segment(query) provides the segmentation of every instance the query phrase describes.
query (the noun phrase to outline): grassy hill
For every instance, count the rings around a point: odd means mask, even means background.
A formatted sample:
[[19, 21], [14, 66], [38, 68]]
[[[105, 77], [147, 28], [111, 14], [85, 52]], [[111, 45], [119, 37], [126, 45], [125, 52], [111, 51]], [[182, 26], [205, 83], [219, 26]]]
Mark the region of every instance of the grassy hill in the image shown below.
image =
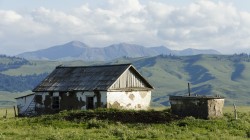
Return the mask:
[[[6, 58], [0, 58], [0, 64], [6, 66], [4, 70], [0, 71], [0, 75], [9, 76], [13, 79], [20, 80], [20, 77], [29, 77], [30, 81], [22, 84], [31, 84], [28, 86], [22, 86], [27, 88], [19, 91], [23, 92], [32, 90], [31, 86], [35, 86], [33, 81], [37, 80], [37, 82], [43, 78], [42, 75], [44, 76], [51, 72], [57, 65], [86, 65], [105, 64], [128, 63], [132, 63], [140, 72], [155, 88], [152, 95], [152, 105], [154, 106], [169, 105], [168, 99], [168, 95], [188, 95], [187, 82], [191, 83], [191, 93], [199, 95], [217, 95], [226, 97], [226, 104], [230, 105], [235, 102], [238, 105], [250, 105], [250, 73], [249, 75], [250, 67], [250, 59], [248, 55], [244, 54], [238, 55], [206, 55], [184, 56], [178, 56], [162, 55], [154, 57], [129, 58], [125, 57], [108, 62], [95, 62], [73, 61], [28, 61], [24, 59], [12, 58], [11, 62], [6, 63]], [[13, 93], [17, 93], [19, 90], [11, 91], [0, 89], [2, 90], [1, 94], [2, 98], [4, 95], [9, 96], [9, 92]], [[12, 67], [13, 62], [22, 60], [23, 62], [18, 64], [18, 67]], [[37, 78], [30, 78], [33, 75], [37, 76]], [[0, 87], [3, 86], [4, 82], [0, 83]], [[7, 97], [5, 101], [10, 101]]]
[[[54, 115], [47, 115], [36, 117], [26, 118], [28, 117], [18, 118], [10, 117], [14, 115], [13, 110], [9, 109], [7, 119], [0, 117], [0, 139], [13, 139], [18, 140], [29, 139], [42, 140], [46, 139], [53, 140], [64, 140], [71, 139], [75, 140], [86, 139], [110, 140], [143, 139], [149, 140], [182, 139], [233, 139], [246, 140], [250, 138], [250, 112], [238, 112], [238, 119], [235, 121], [233, 113], [225, 113], [223, 118], [208, 120], [196, 119], [192, 117], [178, 118], [171, 115], [167, 110], [165, 111], [123, 111], [107, 110], [73, 111], [64, 111]], [[5, 110], [0, 110], [0, 116], [5, 115]], [[152, 122], [148, 122], [148, 118], [154, 121]], [[121, 115], [123, 117], [116, 117]]]
[[239, 104], [249, 105], [250, 93], [249, 83], [250, 81], [250, 76], [248, 72], [250, 70], [250, 66], [249, 57], [245, 55], [233, 55], [229, 56], [217, 55], [198, 55], [194, 56], [187, 56], [183, 57], [169, 56], [160, 56], [154, 57], [133, 61], [134, 65], [138, 68], [141, 73], [146, 76], [149, 80], [155, 87], [155, 91], [153, 94], [153, 104], [156, 103], [164, 105], [168, 105], [168, 95], [188, 95], [187, 86], [187, 82], [191, 83], [191, 89], [192, 94], [203, 95], [217, 95], [221, 96], [226, 97], [226, 104], [230, 104], [234, 103]]

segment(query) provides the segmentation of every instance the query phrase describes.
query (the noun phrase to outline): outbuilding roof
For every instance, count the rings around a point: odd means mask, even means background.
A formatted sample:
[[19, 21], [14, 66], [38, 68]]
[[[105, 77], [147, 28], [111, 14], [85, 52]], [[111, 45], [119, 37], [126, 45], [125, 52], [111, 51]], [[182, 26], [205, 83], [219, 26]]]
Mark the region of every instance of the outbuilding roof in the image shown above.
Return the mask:
[[17, 99], [30, 96], [34, 95], [36, 93], [30, 93], [32, 94], [28, 94], [21, 96], [14, 98]]
[[33, 89], [33, 92], [37, 92], [64, 91], [86, 91], [101, 90], [105, 91], [109, 89], [121, 76], [125, 71], [130, 70], [142, 81], [145, 86], [145, 88], [152, 89], [153, 89], [153, 85], [152, 87], [139, 73], [131, 64], [121, 64], [117, 65], [110, 65], [88, 66], [72, 66], [74, 67], [60, 66], [56, 67], [54, 71], [41, 82], [38, 86]]

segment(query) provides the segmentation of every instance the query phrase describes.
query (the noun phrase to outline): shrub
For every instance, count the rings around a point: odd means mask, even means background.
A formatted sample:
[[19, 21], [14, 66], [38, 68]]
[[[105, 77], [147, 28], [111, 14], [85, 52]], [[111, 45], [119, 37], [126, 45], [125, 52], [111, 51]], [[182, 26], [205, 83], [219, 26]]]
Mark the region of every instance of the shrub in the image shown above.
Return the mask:
[[69, 112], [66, 114], [65, 112], [61, 113], [63, 118], [64, 119], [72, 121], [82, 120], [80, 121], [87, 121], [91, 119], [95, 118], [98, 120], [102, 120], [117, 121], [125, 123], [167, 123], [172, 121], [173, 120], [178, 119], [178, 117], [173, 115], [168, 111], [170, 110], [158, 111], [153, 110], [147, 111], [143, 111], [127, 110], [107, 109], [100, 109], [96, 110], [88, 111], [83, 111]]
[[108, 123], [105, 121], [98, 120], [94, 118], [95, 119], [92, 119], [88, 121], [87, 122], [86, 127], [87, 129], [96, 128], [107, 128], [108, 127]]
[[250, 130], [246, 131], [246, 134], [247, 138], [250, 138]]

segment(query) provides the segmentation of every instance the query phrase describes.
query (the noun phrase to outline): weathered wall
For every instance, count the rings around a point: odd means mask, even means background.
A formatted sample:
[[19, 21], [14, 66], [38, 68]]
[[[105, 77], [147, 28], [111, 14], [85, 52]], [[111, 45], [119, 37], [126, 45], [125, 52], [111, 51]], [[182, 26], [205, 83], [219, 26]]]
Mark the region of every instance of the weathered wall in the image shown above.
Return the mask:
[[193, 98], [183, 97], [183, 99], [180, 98], [176, 99], [171, 99], [170, 97], [170, 101], [172, 113], [177, 115], [185, 117], [186, 116], [193, 116], [199, 118], [206, 118], [204, 119], [210, 118], [214, 118], [223, 116], [222, 109], [224, 105], [224, 99], [216, 99], [198, 98]]
[[80, 109], [87, 104], [86, 103], [86, 102], [84, 97], [81, 96], [85, 94], [83, 93], [79, 93], [81, 92], [76, 93], [72, 92], [68, 92], [66, 93], [62, 93], [58, 96], [60, 96], [60, 110], [65, 110]]
[[183, 99], [185, 100], [170, 100], [171, 107], [172, 113], [181, 116], [192, 116], [200, 118], [207, 118], [208, 114], [207, 100], [196, 100], [198, 99], [187, 100]]
[[32, 95], [26, 96], [16, 99], [17, 101], [18, 114], [23, 114], [24, 112], [25, 111], [26, 111], [29, 105], [33, 99], [34, 98], [34, 94]]
[[208, 112], [208, 117], [210, 118], [219, 117], [223, 116], [223, 109], [224, 103], [224, 99], [212, 99], [208, 100], [208, 109], [209, 107]]
[[118, 92], [112, 91], [114, 92], [108, 92], [107, 95], [107, 107], [110, 108], [127, 109], [144, 110], [148, 109], [150, 106], [151, 95], [151, 91], [140, 91], [120, 92], [116, 91]]
[[126, 88], [130, 88], [134, 87], [141, 88], [148, 87], [145, 84], [137, 74], [135, 74], [135, 72], [133, 70], [129, 69], [129, 70], [123, 73], [119, 78], [109, 89], [117, 89]]
[[[128, 109], [143, 110], [148, 109], [150, 105], [151, 95], [151, 91], [134, 91], [126, 92], [112, 91], [114, 92], [108, 91], [110, 92], [102, 91], [95, 91], [91, 92], [63, 92], [65, 93], [60, 92], [48, 93], [49, 92], [40, 93], [36, 93], [36, 95], [28, 96], [21, 98], [17, 99], [17, 104], [19, 108], [19, 113], [22, 114], [26, 110], [28, 106], [32, 101], [33, 99], [35, 106], [34, 104], [34, 109], [36, 114], [42, 114], [55, 113], [60, 111], [63, 110], [80, 109], [85, 110], [86, 108], [87, 100], [86, 102], [87, 97], [93, 97], [93, 104], [94, 108], [99, 108], [97, 107], [106, 108], [111, 108]], [[52, 106], [52, 98], [54, 97], [59, 97], [59, 109], [53, 109]]]
[[56, 110], [52, 110], [51, 107], [51, 103], [53, 94], [52, 93], [50, 94], [46, 92], [42, 93], [36, 93], [36, 95], [34, 99], [35, 105], [35, 110], [37, 114], [42, 114], [46, 112], [47, 113], [53, 113], [57, 112]]
[[[36, 106], [36, 111], [41, 114], [46, 113], [53, 113], [57, 112], [61, 110], [65, 110], [80, 109], [85, 110], [86, 108], [86, 98], [89, 97], [93, 97], [94, 99], [94, 108], [97, 108], [97, 97], [95, 93], [93, 92], [68, 92], [60, 93], [56, 92], [54, 93], [38, 93], [35, 98]], [[100, 107], [106, 107], [107, 102], [106, 97], [106, 92], [100, 92], [100, 97], [99, 95], [100, 101]], [[57, 109], [52, 109], [52, 97], [54, 96], [59, 96], [59, 110]]]

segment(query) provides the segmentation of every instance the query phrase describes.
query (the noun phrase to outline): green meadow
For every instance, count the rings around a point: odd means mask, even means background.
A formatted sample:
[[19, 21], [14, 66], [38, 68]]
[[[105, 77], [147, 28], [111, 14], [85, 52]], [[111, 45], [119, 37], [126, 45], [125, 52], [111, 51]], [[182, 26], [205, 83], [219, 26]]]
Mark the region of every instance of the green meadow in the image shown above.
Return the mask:
[[[99, 120], [97, 116], [92, 118], [86, 119], [83, 114], [93, 113], [93, 111], [65, 111], [58, 114], [27, 118], [28, 117], [18, 118], [13, 117], [13, 109], [9, 107], [8, 112], [11, 114], [6, 118], [1, 118], [5, 113], [6, 109], [0, 109], [0, 139], [13, 140], [11, 139], [20, 140], [26, 139], [45, 140], [61, 140], [74, 139], [72, 140], [99, 139], [123, 140], [130, 139], [156, 139], [154, 140], [170, 139], [226, 139], [224, 140], [233, 139], [238, 140], [250, 138], [250, 107], [238, 107], [238, 119], [235, 121], [232, 107], [224, 107], [225, 112], [223, 118], [208, 120], [196, 119], [192, 117], [180, 118], [175, 118], [168, 122], [155, 123], [129, 122], [123, 122], [105, 119]], [[143, 119], [148, 119], [150, 118], [144, 117]], [[126, 116], [126, 111], [124, 113]]]

